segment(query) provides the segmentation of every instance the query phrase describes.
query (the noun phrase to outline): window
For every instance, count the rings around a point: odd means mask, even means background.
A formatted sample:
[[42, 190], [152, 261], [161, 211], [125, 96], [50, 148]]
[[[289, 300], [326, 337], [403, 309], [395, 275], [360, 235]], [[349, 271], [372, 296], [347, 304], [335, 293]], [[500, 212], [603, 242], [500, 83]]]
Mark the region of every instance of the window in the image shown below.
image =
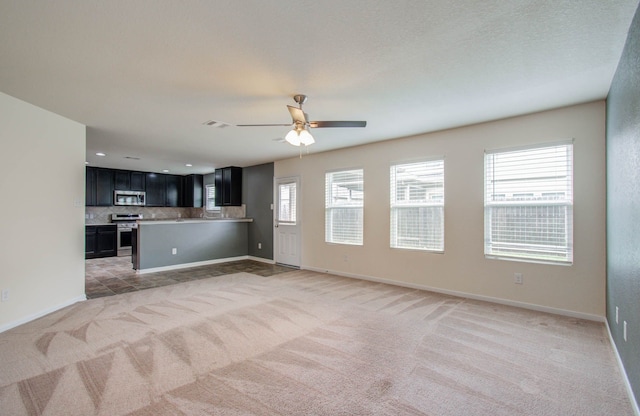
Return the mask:
[[390, 244], [391, 248], [415, 249], [440, 252], [444, 252], [444, 160], [435, 160], [415, 163], [392, 165], [390, 169], [390, 205], [391, 209], [390, 228]]
[[283, 183], [278, 186], [279, 197], [278, 218], [278, 222], [282, 223], [295, 224], [296, 222], [296, 182], [289, 183]]
[[560, 144], [549, 146], [513, 150], [485, 152], [485, 256], [499, 258], [571, 264], [573, 259], [572, 247], [573, 167], [572, 144]]
[[330, 172], [326, 174], [325, 213], [325, 242], [358, 245], [363, 245], [363, 169], [346, 171]]
[[206, 201], [205, 206], [206, 211], [213, 212], [218, 212], [220, 211], [220, 207], [215, 205], [215, 185], [206, 185], [205, 190], [205, 199]]

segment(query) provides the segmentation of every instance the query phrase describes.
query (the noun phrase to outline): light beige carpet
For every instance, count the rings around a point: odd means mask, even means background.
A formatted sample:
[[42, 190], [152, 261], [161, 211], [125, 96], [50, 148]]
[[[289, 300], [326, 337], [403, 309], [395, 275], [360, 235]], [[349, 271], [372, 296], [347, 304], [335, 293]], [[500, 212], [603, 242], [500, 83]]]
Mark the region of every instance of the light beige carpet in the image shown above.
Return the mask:
[[0, 415], [369, 415], [617, 415], [633, 415], [605, 330], [601, 324], [375, 283], [303, 271], [294, 271], [268, 278], [241, 273], [82, 302], [38, 320], [0, 334]]

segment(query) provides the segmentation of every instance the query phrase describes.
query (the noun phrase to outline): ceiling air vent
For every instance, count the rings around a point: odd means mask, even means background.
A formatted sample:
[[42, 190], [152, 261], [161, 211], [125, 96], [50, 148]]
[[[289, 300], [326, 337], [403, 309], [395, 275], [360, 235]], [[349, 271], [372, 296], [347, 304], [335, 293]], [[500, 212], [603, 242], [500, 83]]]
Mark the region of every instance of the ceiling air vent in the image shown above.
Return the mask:
[[203, 125], [205, 125], [218, 128], [224, 128], [230, 126], [230, 124], [219, 121], [210, 120], [203, 123]]

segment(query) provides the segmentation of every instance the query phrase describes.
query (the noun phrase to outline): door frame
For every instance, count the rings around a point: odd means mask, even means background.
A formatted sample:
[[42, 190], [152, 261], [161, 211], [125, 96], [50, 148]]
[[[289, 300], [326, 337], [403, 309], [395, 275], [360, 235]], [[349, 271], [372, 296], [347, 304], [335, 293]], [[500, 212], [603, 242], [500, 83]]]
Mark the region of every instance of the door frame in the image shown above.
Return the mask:
[[[301, 176], [285, 176], [283, 177], [274, 177], [274, 187], [273, 185], [274, 194], [273, 201], [274, 199], [273, 216], [273, 230], [274, 263], [289, 266], [301, 268], [303, 255], [302, 250], [302, 243], [301, 245], [303, 231], [302, 222], [302, 210], [300, 209], [301, 193]], [[278, 185], [280, 182], [285, 183], [296, 182], [296, 220], [297, 234], [298, 236], [296, 240], [297, 244], [296, 250], [297, 250], [299, 262], [297, 265], [292, 265], [284, 263], [279, 263], [277, 257], [278, 257], [279, 243], [277, 230], [278, 226], [279, 200], [279, 189]]]

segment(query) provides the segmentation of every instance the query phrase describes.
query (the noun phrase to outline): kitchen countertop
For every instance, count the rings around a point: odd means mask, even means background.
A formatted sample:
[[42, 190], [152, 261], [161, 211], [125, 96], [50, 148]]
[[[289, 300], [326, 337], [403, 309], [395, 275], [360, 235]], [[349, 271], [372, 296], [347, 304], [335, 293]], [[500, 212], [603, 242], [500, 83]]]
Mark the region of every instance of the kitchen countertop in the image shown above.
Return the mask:
[[226, 218], [218, 217], [216, 218], [189, 218], [167, 219], [148, 219], [136, 220], [139, 225], [171, 224], [192, 223], [220, 222], [253, 222], [253, 218]]

